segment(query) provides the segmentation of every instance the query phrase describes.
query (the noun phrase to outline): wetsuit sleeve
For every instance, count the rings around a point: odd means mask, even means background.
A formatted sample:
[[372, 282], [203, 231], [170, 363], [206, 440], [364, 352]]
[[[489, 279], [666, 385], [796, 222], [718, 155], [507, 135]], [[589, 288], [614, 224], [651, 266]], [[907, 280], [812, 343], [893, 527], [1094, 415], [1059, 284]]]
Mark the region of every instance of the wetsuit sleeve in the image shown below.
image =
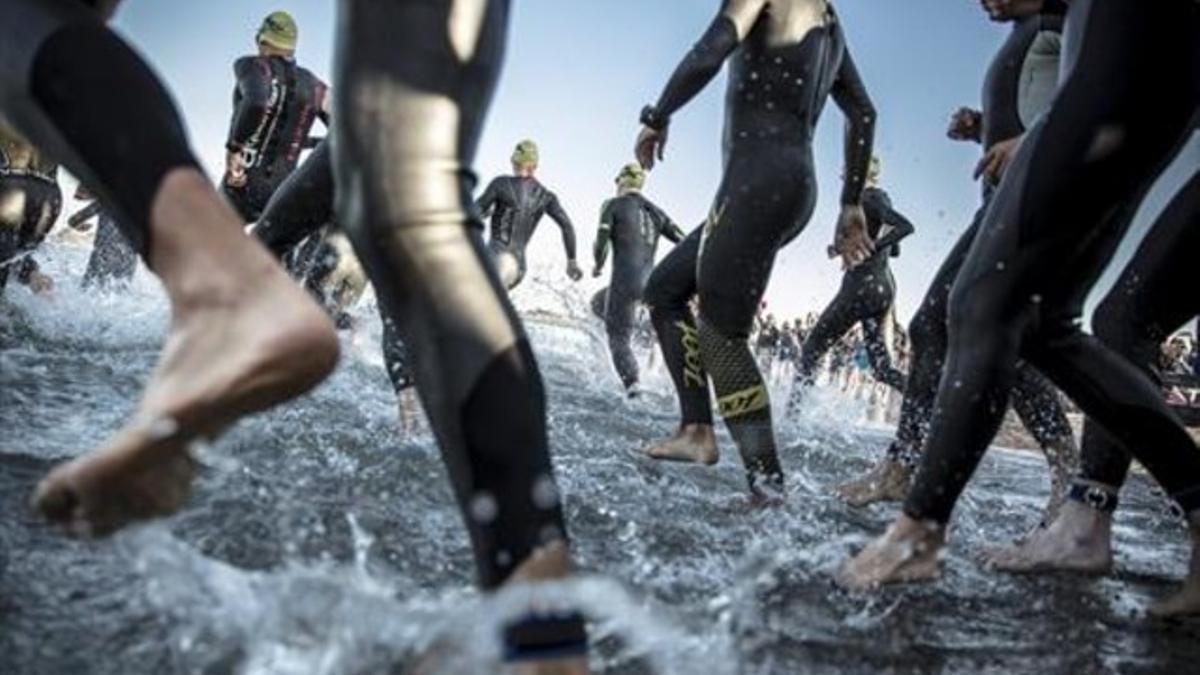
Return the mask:
[[487, 187], [475, 204], [480, 213], [481, 217], [486, 218], [490, 216], [497, 202], [497, 180], [493, 180]]
[[873, 150], [876, 111], [850, 53], [847, 48], [830, 94], [847, 118], [846, 132], [844, 141], [845, 175], [841, 200], [842, 205], [860, 204]]
[[594, 255], [594, 266], [596, 270], [602, 269], [607, 259], [611, 237], [611, 201], [606, 201], [602, 207], [600, 217], [599, 224], [593, 251]]
[[329, 98], [330, 90], [327, 84], [318, 80], [316, 87], [316, 107], [318, 119], [328, 128], [330, 124], [330, 105]]
[[1050, 107], [1058, 87], [1059, 65], [1062, 48], [1062, 37], [1060, 33], [1044, 30], [1037, 35], [1031, 44], [1023, 62], [1018, 93], [1018, 112], [1022, 125], [1027, 129], [1031, 128], [1039, 117]]
[[698, 94], [717, 75], [726, 59], [736, 48], [740, 41], [736, 26], [730, 18], [723, 13], [714, 20], [701, 38], [677, 67], [655, 105], [643, 111], [642, 123], [652, 128], [661, 129], [668, 126], [671, 116]]
[[673, 243], [677, 244], [681, 242], [685, 236], [684, 232], [663, 210], [653, 203], [647, 202], [646, 206], [655, 222], [658, 232], [664, 237]]
[[250, 57], [245, 57], [235, 62], [234, 70], [237, 81], [238, 104], [235, 110], [226, 147], [231, 150], [240, 149], [246, 145], [259, 127], [266, 112], [270, 97], [270, 72], [264, 61]]
[[577, 253], [576, 246], [576, 237], [573, 225], [569, 217], [561, 205], [556, 195], [550, 194], [546, 210], [547, 214], [558, 224], [562, 232], [564, 246], [568, 259], [574, 261]]
[[886, 234], [878, 238], [875, 242], [876, 251], [887, 251], [915, 232], [915, 226], [906, 218], [893, 208], [890, 198], [882, 194], [876, 204], [882, 222], [891, 226], [891, 230]]

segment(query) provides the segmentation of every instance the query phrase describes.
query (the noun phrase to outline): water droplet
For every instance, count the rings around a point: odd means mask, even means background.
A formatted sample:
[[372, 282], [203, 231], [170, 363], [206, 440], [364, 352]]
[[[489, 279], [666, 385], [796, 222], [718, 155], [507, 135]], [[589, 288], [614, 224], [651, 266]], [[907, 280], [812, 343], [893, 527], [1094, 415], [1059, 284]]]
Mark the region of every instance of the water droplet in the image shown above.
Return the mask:
[[557, 487], [554, 481], [550, 476], [542, 475], [536, 480], [532, 490], [532, 497], [536, 506], [544, 510], [550, 510], [556, 508], [559, 504], [559, 495]]
[[479, 492], [472, 500], [470, 504], [470, 510], [471, 516], [477, 523], [484, 524], [490, 524], [495, 520], [498, 514], [498, 505], [495, 499], [490, 493], [484, 492]]
[[1004, 271], [1006, 268], [1006, 264], [1002, 261], [998, 262], [997, 261], [996, 268], [999, 271]]

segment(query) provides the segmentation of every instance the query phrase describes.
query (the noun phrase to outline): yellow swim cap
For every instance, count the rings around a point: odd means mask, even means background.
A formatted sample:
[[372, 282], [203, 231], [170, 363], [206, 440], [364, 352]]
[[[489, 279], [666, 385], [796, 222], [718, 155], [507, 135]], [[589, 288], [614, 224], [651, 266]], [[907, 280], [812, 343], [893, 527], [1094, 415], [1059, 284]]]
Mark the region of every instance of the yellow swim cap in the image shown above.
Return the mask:
[[646, 178], [646, 173], [643, 167], [638, 163], [631, 163], [624, 166], [618, 174], [615, 181], [619, 187], [626, 189], [640, 189], [644, 186]]
[[537, 144], [532, 140], [527, 139], [521, 141], [517, 144], [511, 157], [511, 161], [514, 165], [523, 166], [536, 166], [539, 162], [539, 150]]
[[267, 16], [264, 20], [257, 34], [256, 39], [259, 44], [265, 44], [282, 50], [295, 51], [298, 41], [298, 27], [292, 16], [287, 11], [276, 11]]

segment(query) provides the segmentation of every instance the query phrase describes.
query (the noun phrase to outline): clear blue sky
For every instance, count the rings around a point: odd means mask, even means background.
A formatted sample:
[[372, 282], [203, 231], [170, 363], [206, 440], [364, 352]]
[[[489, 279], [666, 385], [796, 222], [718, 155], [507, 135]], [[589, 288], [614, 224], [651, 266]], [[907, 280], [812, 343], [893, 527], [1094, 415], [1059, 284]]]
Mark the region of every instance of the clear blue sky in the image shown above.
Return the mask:
[[[610, 194], [616, 169], [630, 159], [640, 106], [655, 99], [676, 63], [704, 29], [721, 4], [716, 0], [515, 0], [508, 59], [477, 162], [482, 181], [507, 170], [507, 158], [516, 139], [534, 137], [542, 148], [541, 178], [558, 193], [580, 231], [580, 261], [588, 261], [599, 204]], [[1007, 28], [989, 23], [976, 2], [941, 0], [843, 0], [837, 4], [855, 57], [880, 114], [876, 146], [884, 161], [883, 185], [918, 228], [895, 267], [900, 289], [899, 316], [907, 319], [940, 261], [977, 208], [979, 191], [969, 175], [980, 154], [977, 145], [948, 142], [944, 135], [948, 114], [961, 105], [977, 106], [983, 72]], [[233, 59], [252, 50], [254, 33], [263, 16], [276, 8], [291, 11], [301, 27], [299, 62], [325, 78], [330, 69], [336, 2], [325, 0], [191, 2], [127, 0], [116, 24], [165, 78], [186, 116], [193, 143], [215, 177], [219, 172], [230, 108]], [[786, 315], [823, 307], [837, 289], [841, 270], [823, 254], [832, 232], [840, 181], [842, 116], [831, 103], [822, 121], [816, 150], [821, 199], [808, 230], [781, 255], [767, 298], [772, 310]], [[675, 118], [666, 162], [653, 173], [646, 192], [686, 227], [699, 223], [706, 214], [718, 180], [723, 76]], [[559, 260], [562, 254], [556, 228], [547, 221], [534, 242], [533, 254]]]

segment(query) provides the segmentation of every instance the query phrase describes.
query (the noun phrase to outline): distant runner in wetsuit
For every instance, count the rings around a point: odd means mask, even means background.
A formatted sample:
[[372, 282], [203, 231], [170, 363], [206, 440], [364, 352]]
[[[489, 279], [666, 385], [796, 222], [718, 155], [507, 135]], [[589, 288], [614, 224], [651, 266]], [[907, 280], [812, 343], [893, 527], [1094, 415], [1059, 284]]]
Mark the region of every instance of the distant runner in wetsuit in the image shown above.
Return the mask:
[[84, 287], [114, 288], [128, 283], [137, 270], [137, 253], [125, 238], [113, 219], [98, 200], [81, 185], [76, 191], [75, 200], [91, 201], [86, 207], [70, 217], [69, 224], [73, 229], [84, 230], [88, 227], [87, 223], [93, 216], [97, 218], [92, 249], [82, 281]]
[[234, 109], [226, 149], [226, 171], [221, 188], [247, 223], [256, 221], [273, 193], [296, 167], [313, 125], [318, 118], [328, 125], [329, 98], [327, 86], [308, 70], [295, 64], [295, 51], [298, 40], [298, 28], [287, 12], [275, 12], [265, 18], [256, 38], [259, 55], [242, 57], [235, 62], [234, 71], [237, 81], [234, 97]]
[[683, 240], [684, 233], [669, 216], [641, 193], [647, 175], [640, 164], [633, 163], [624, 167], [616, 178], [618, 196], [603, 203], [594, 250], [595, 264], [593, 270], [593, 278], [601, 275], [611, 245], [613, 253], [613, 270], [609, 286], [596, 294], [591, 305], [604, 320], [614, 364], [626, 390], [631, 397], [637, 394], [638, 364], [630, 344], [638, 308], [649, 275], [653, 267], [660, 236], [676, 244]]
[[[977, 169], [977, 177], [983, 177], [983, 204], [939, 268], [910, 324], [911, 359], [897, 431], [883, 459], [866, 474], [836, 488], [849, 503], [860, 506], [883, 500], [903, 499], [916, 468], [934, 411], [934, 400], [942, 377], [950, 338], [947, 329], [949, 300], [952, 288], [966, 260], [998, 184], [1027, 129], [1051, 106], [1058, 79], [1065, 5], [1050, 1], [1040, 7], [1027, 4], [1015, 11], [992, 12], [991, 20], [1013, 24], [1008, 37], [991, 61], [982, 89], [983, 111], [962, 109], [954, 115], [948, 134], [951, 139], [982, 143], [985, 154]], [[1018, 366], [1011, 405], [1044, 452], [1052, 472], [1048, 512], [1052, 515], [1065, 497], [1067, 483], [1077, 464], [1078, 448], [1057, 391], [1037, 370], [1022, 362]]]
[[509, 291], [520, 284], [527, 271], [526, 250], [543, 216], [548, 215], [560, 226], [567, 259], [567, 276], [574, 281], [581, 279], [583, 274], [576, 261], [576, 236], [572, 222], [561, 206], [556, 195], [534, 178], [540, 159], [538, 146], [532, 140], [522, 140], [515, 148], [511, 158], [514, 175], [497, 177], [487, 187], [475, 204], [484, 218], [492, 217], [489, 246], [504, 285]]
[[57, 181], [57, 165], [0, 119], [0, 295], [11, 275], [19, 283], [39, 293], [52, 290], [53, 281], [41, 272], [31, 253], [41, 244], [57, 220], [62, 208], [62, 193]]
[[895, 389], [903, 389], [905, 376], [893, 365], [885, 331], [895, 301], [896, 287], [889, 260], [900, 255], [899, 243], [915, 231], [914, 226], [902, 215], [895, 210], [887, 193], [877, 186], [881, 165], [879, 158], [873, 156], [866, 189], [863, 194], [863, 206], [867, 219], [868, 233], [875, 245], [875, 253], [864, 263], [846, 271], [839, 291], [803, 344], [788, 409], [790, 414], [798, 411], [804, 391], [814, 384], [817, 369], [823, 357], [855, 324], [862, 323], [865, 351], [870, 368], [876, 379]]
[[1051, 109], [1031, 128], [1006, 173], [950, 297], [950, 349], [921, 463], [898, 520], [842, 569], [841, 582], [852, 589], [935, 578], [952, 511], [994, 437], [1014, 380], [1017, 360], [1023, 356], [1043, 372], [1150, 472], [1186, 515], [1192, 541], [1192, 562], [1181, 591], [1150, 609], [1158, 616], [1200, 613], [1200, 449], [1163, 398], [1163, 391], [1142, 368], [1081, 328], [1084, 302], [1116, 251], [1148, 186], [1177, 158], [1197, 166], [1190, 141], [1200, 100], [1200, 4], [1190, 0], [1073, 0], [1067, 19], [1062, 81]]
[[[645, 297], [681, 402], [682, 423], [675, 436], [646, 450], [653, 458], [708, 463], [718, 461], [707, 380], [711, 374], [719, 409], [740, 451], [750, 487], [758, 500], [761, 488], [781, 489], [785, 477], [777, 455], [767, 388], [747, 342], [779, 250], [802, 232], [814, 211], [817, 185], [811, 148], [814, 128], [830, 94], [846, 115], [845, 172], [835, 246], [850, 266], [864, 262], [873, 251], [862, 206], [862, 195], [873, 147], [875, 112], [847, 48], [840, 21], [827, 0], [727, 0], [703, 36], [677, 68], [656, 104], [645, 108], [636, 152], [644, 167], [661, 158], [672, 116], [714, 79], [726, 61], [730, 64], [724, 139], [724, 174], [705, 226], [693, 232], [660, 263], [651, 276]], [[694, 317], [688, 302], [699, 296], [699, 317]]]
[[[348, 328], [347, 319], [326, 291], [327, 277], [340, 267], [348, 264], [345, 253], [330, 241], [332, 231], [337, 230], [334, 223], [335, 187], [330, 143], [324, 139], [272, 196], [252, 232], [281, 262], [296, 254], [298, 248], [312, 247], [313, 252], [300, 255], [304, 260], [295, 272], [302, 277], [308, 290], [322, 301], [340, 328]], [[394, 320], [387, 315], [385, 302], [378, 302], [383, 327], [382, 342], [385, 370], [400, 401], [401, 428], [408, 432], [414, 428], [416, 419], [415, 381], [408, 355]]]

